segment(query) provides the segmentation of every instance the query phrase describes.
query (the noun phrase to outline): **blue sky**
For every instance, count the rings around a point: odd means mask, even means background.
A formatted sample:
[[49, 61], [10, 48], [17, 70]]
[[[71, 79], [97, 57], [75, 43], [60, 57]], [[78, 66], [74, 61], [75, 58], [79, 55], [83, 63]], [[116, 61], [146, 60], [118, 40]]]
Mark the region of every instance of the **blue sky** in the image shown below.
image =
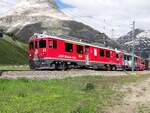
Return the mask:
[[55, 0], [55, 2], [56, 2], [58, 7], [61, 9], [63, 9], [74, 8], [73, 4], [69, 4], [65, 3], [61, 0]]
[[[132, 21], [135, 21], [136, 23], [136, 27], [143, 29], [150, 29], [150, 24], [149, 26], [150, 20], [150, 0], [55, 0], [61, 11], [65, 13], [65, 14], [69, 16], [73, 19], [77, 21], [82, 22], [93, 27], [94, 28], [102, 32], [104, 32], [108, 34], [110, 36], [114, 38], [114, 37], [118, 37], [125, 34], [132, 29], [131, 28]], [[17, 3], [18, 0], [0, 0], [0, 15], [4, 14]]]

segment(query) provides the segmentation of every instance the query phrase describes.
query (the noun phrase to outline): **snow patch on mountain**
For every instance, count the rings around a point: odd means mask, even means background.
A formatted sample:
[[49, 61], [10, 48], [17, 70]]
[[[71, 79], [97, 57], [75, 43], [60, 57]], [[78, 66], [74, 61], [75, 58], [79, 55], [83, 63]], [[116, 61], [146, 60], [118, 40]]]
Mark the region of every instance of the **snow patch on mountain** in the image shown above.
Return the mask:
[[[107, 35], [96, 30], [91, 27], [80, 22], [75, 21], [73, 20], [58, 9], [55, 0], [20, 0], [14, 8], [9, 11], [6, 15], [0, 17], [0, 30], [6, 33], [6, 34], [10, 34], [17, 38], [19, 38], [25, 41], [29, 41], [27, 40], [35, 33], [42, 33], [46, 31], [48, 34], [57, 35], [59, 34], [63, 36], [75, 37], [81, 40], [83, 40], [89, 43], [101, 43], [103, 46], [105, 41], [105, 46], [109, 46], [114, 48], [118, 48], [119, 44], [114, 41], [115, 40], [109, 38]], [[105, 37], [105, 38], [102, 37], [106, 36]]]
[[71, 20], [71, 18], [67, 16], [58, 10], [53, 0], [21, 0], [18, 4], [7, 13], [8, 16], [14, 15], [18, 16], [16, 15], [20, 16], [18, 15], [27, 15], [32, 17], [33, 16], [45, 16], [49, 17], [56, 18], [63, 20]]
[[125, 45], [133, 45], [134, 42], [135, 45], [139, 45], [142, 44], [146, 46], [150, 46], [150, 30], [147, 30], [143, 32], [138, 34], [134, 40], [130, 41], [125, 43]]
[[147, 30], [137, 35], [137, 37], [138, 39], [143, 38], [149, 38], [150, 40], [150, 30]]

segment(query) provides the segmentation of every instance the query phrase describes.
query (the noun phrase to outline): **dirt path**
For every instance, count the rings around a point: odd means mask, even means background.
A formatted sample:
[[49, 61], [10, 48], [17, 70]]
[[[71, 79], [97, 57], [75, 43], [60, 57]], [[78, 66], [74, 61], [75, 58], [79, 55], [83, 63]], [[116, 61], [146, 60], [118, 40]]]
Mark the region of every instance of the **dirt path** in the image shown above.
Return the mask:
[[142, 81], [134, 83], [128, 84], [130, 85], [125, 85], [120, 88], [119, 87], [119, 91], [123, 94], [122, 102], [117, 105], [116, 105], [111, 108], [107, 109], [106, 113], [150, 113], [150, 77], [149, 79]]

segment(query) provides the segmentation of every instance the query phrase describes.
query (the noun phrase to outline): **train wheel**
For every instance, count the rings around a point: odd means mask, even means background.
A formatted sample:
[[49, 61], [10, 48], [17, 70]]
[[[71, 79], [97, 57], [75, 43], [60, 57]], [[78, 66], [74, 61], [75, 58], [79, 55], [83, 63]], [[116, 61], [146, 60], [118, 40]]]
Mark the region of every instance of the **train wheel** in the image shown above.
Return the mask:
[[121, 71], [126, 71], [125, 68], [125, 66], [122, 66], [121, 69]]
[[56, 68], [56, 69], [61, 70], [66, 70], [66, 64], [65, 63], [61, 63], [57, 65]]
[[66, 64], [63, 62], [62, 65], [62, 70], [66, 70], [67, 68]]
[[111, 71], [116, 71], [117, 69], [117, 67], [115, 66], [111, 66]]
[[55, 71], [56, 68], [56, 64], [52, 63], [54, 64], [51, 64], [50, 68], [51, 67], [52, 70], [53, 68]]
[[108, 65], [107, 67], [107, 71], [111, 71], [111, 67], [112, 69], [111, 65]]
[[30, 70], [34, 70], [32, 71], [36, 70], [34, 66], [29, 65]]
[[93, 66], [94, 71], [95, 70], [98, 70], [98, 66]]

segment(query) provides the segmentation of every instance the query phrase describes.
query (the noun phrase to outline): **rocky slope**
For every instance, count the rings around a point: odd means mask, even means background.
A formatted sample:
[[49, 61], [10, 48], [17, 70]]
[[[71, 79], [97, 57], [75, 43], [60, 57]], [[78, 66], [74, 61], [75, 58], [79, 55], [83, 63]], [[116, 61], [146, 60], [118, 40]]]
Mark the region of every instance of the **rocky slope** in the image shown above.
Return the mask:
[[55, 0], [20, 0], [20, 1], [12, 10], [8, 12], [8, 14], [2, 17], [0, 17], [0, 29], [4, 31], [5, 32], [20, 38], [26, 41], [30, 38], [29, 37], [35, 33], [41, 33], [45, 31], [47, 31], [48, 34], [56, 34], [73, 36], [84, 40], [88, 40], [89, 42], [93, 42], [104, 43], [104, 39], [103, 36], [105, 35], [106, 45], [112, 46], [114, 47], [118, 46], [116, 42], [108, 38], [108, 36], [97, 31], [90, 27], [82, 23], [77, 22], [73, 20], [69, 17], [65, 15], [61, 12], [58, 9], [54, 1]]
[[[135, 29], [135, 40], [134, 38], [135, 50], [136, 54], [141, 55], [145, 58], [149, 57], [150, 51], [150, 32], [149, 30], [145, 31], [140, 29]], [[117, 41], [123, 45], [123, 48], [127, 50], [129, 50], [130, 47], [131, 49], [133, 44], [132, 37], [132, 32], [131, 30], [128, 34], [127, 32], [127, 35], [125, 35], [119, 38]]]

